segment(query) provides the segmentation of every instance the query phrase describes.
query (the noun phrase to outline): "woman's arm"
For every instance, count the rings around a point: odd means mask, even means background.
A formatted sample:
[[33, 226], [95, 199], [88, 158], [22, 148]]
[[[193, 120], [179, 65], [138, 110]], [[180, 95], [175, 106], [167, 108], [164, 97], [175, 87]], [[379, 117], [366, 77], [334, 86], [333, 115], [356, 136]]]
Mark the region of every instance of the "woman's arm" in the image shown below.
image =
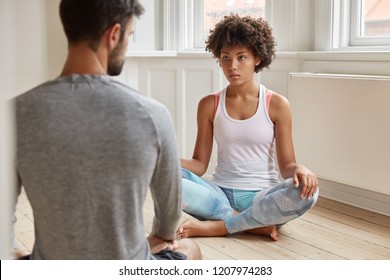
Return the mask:
[[193, 154], [192, 159], [181, 159], [181, 166], [189, 170], [199, 176], [202, 176], [207, 170], [209, 163], [211, 155], [213, 143], [213, 123], [214, 101], [214, 95], [208, 95], [200, 100], [198, 107], [197, 118], [197, 124], [198, 128], [196, 141]]
[[302, 185], [301, 198], [307, 197], [310, 199], [317, 190], [318, 185], [318, 181], [316, 176], [313, 172], [302, 165], [297, 163], [296, 161], [292, 138], [292, 118], [290, 105], [288, 101], [285, 97], [274, 93], [271, 98], [269, 110], [269, 115], [275, 126], [275, 134], [276, 150], [280, 172], [283, 178], [288, 178], [292, 177], [296, 186]]

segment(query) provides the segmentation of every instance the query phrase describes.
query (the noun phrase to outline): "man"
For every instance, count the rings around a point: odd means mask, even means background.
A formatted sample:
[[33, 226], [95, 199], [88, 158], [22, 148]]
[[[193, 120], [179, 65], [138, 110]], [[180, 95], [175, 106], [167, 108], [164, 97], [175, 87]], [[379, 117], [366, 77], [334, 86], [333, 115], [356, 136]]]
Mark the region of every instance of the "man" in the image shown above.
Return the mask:
[[[174, 241], [175, 232], [181, 213], [180, 173], [173, 125], [168, 111], [159, 103], [116, 81], [107, 75], [118, 75], [122, 70], [129, 37], [133, 32], [134, 18], [143, 14], [143, 8], [137, 0], [61, 0], [60, 15], [68, 43], [68, 56], [59, 78], [43, 84], [16, 98], [17, 144], [17, 167], [19, 186], [24, 186], [33, 210], [35, 227], [35, 245], [29, 259], [201, 259], [199, 247], [193, 242]], [[155, 214], [151, 236], [146, 238], [143, 222], [142, 208], [149, 185], [155, 206]]]

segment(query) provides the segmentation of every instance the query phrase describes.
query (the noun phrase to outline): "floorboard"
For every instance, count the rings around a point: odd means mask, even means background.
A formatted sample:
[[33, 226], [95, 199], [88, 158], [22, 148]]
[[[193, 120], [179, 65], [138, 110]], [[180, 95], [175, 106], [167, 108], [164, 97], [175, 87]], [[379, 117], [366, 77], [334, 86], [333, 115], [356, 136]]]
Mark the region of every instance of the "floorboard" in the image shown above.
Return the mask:
[[[369, 260], [390, 259], [390, 217], [320, 197], [315, 207], [301, 217], [290, 222], [280, 228], [280, 241], [274, 242], [269, 238], [245, 233], [235, 234], [224, 237], [210, 237], [194, 238], [201, 248], [204, 259], [213, 260], [229, 260], [233, 259], [244, 260], [264, 260], [268, 259], [285, 260], [303, 260], [307, 259], [322, 260], [338, 260], [342, 259], [361, 260]], [[19, 198], [16, 212], [17, 222], [15, 226], [15, 233], [17, 241], [22, 249], [31, 250], [34, 243], [34, 222], [32, 210], [24, 190]], [[145, 234], [150, 234], [154, 212], [152, 199], [148, 194], [144, 207]], [[180, 222], [193, 218], [184, 213]]]

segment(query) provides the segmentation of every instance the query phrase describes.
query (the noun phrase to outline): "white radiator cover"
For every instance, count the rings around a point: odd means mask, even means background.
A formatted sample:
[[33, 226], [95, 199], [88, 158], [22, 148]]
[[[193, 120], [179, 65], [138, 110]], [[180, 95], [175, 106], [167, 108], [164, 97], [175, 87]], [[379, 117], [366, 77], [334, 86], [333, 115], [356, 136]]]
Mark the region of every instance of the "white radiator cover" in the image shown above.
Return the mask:
[[297, 160], [311, 169], [321, 178], [330, 181], [381, 194], [388, 198], [390, 193], [390, 77], [384, 76], [366, 76], [308, 73], [290, 73], [288, 98], [291, 105], [293, 116], [293, 137]]

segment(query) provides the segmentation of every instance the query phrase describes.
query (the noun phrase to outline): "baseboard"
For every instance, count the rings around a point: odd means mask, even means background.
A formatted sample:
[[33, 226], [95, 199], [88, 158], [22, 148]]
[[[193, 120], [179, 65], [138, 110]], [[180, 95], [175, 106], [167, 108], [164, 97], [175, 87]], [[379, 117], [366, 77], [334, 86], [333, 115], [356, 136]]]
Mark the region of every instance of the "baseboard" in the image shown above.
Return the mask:
[[320, 192], [320, 196], [344, 203], [361, 208], [378, 213], [385, 215], [390, 216], [390, 195], [385, 194], [371, 191], [356, 187], [335, 182], [323, 179], [319, 179]]

